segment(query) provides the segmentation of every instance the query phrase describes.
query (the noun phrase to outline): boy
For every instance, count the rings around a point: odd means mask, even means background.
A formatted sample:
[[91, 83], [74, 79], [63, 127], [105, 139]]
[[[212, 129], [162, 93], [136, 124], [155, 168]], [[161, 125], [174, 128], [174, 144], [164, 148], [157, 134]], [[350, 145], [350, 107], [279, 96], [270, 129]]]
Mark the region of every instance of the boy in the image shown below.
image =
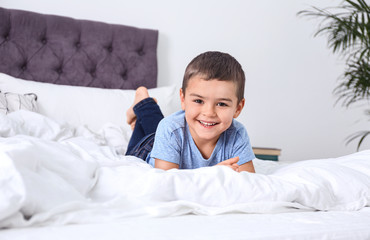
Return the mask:
[[166, 170], [174, 168], [189, 169], [217, 165], [225, 165], [239, 172], [243, 171], [254, 172], [254, 167], [252, 161], [255, 157], [252, 150], [248, 135], [242, 124], [234, 120], [241, 112], [245, 104], [244, 93], [245, 77], [241, 65], [229, 54], [218, 52], [205, 52], [192, 60], [186, 68], [180, 95], [182, 110], [164, 118], [157, 104], [155, 99], [149, 97], [147, 89], [143, 87], [137, 88], [134, 104], [127, 112], [127, 121], [134, 129], [126, 155], [134, 155], [145, 160], [154, 167]]

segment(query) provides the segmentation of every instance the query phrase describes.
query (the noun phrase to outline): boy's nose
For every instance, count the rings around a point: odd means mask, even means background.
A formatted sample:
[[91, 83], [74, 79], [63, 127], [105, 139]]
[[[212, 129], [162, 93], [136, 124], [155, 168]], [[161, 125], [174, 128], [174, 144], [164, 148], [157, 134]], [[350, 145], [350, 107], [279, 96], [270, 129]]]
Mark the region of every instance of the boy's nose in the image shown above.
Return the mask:
[[216, 115], [215, 109], [213, 105], [209, 104], [205, 104], [202, 110], [203, 110], [202, 112], [204, 116], [212, 117]]

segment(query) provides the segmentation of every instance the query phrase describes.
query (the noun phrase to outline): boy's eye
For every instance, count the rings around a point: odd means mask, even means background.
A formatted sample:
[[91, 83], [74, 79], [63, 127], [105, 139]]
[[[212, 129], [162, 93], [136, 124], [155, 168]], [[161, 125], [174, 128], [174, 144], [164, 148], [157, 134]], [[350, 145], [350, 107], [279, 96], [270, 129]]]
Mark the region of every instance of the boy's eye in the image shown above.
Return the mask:
[[218, 105], [217, 106], [225, 107], [229, 106], [225, 103], [221, 102], [216, 104]]
[[203, 103], [203, 101], [199, 99], [195, 99], [197, 100], [194, 100], [194, 102], [199, 104]]

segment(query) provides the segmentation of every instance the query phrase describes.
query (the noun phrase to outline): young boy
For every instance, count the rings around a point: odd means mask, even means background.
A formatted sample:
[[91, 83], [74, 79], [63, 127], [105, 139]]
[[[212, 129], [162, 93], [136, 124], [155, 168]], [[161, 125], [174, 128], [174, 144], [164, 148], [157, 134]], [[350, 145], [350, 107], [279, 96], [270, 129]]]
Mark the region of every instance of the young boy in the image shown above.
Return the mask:
[[149, 97], [147, 89], [143, 87], [137, 88], [134, 104], [127, 112], [127, 121], [134, 129], [126, 155], [134, 155], [145, 160], [154, 167], [166, 170], [174, 168], [187, 169], [218, 165], [225, 165], [239, 172], [244, 171], [255, 172], [252, 161], [255, 157], [252, 150], [248, 135], [243, 125], [235, 120], [241, 112], [245, 103], [244, 94], [245, 76], [241, 66], [233, 57], [228, 54], [219, 52], [205, 52], [192, 60], [186, 68], [180, 95], [182, 110], [164, 118], [157, 104], [155, 99]]

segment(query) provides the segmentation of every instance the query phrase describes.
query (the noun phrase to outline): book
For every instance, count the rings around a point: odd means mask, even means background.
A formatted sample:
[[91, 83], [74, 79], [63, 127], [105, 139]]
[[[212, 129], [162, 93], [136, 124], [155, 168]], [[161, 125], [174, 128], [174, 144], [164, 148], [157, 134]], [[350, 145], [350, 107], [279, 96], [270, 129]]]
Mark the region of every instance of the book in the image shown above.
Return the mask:
[[267, 160], [278, 161], [278, 157], [279, 157], [281, 153], [281, 149], [275, 148], [270, 148], [256, 147], [252, 147], [254, 153], [257, 159]]

